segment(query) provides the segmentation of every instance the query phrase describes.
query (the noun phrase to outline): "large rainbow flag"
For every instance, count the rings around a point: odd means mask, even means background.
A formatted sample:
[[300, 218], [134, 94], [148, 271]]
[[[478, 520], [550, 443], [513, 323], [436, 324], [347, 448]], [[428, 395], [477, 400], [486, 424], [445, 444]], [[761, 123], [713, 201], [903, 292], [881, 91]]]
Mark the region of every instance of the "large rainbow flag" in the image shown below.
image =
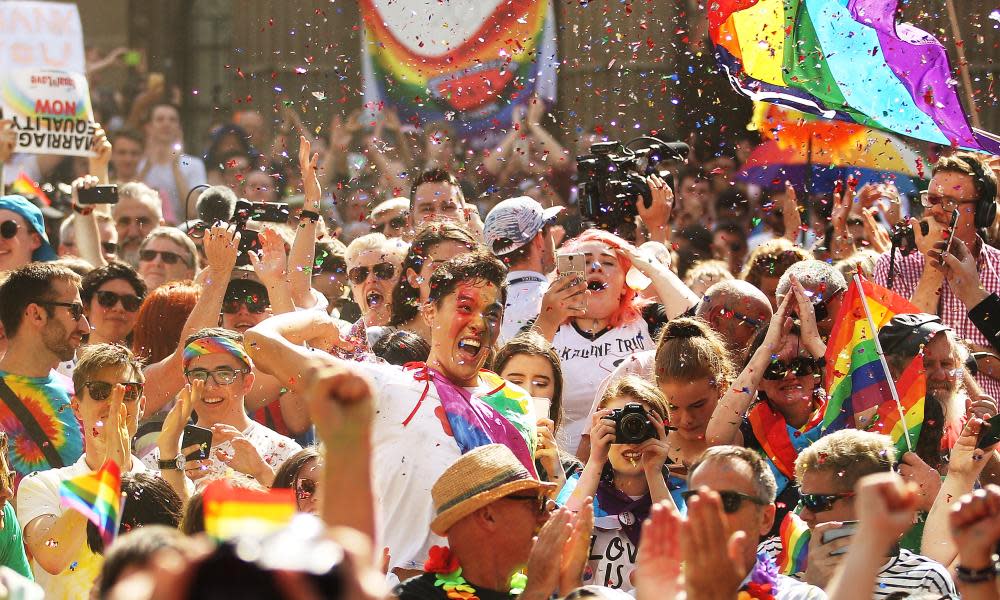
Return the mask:
[[[907, 451], [919, 434], [923, 419], [925, 388], [922, 360], [919, 356], [911, 363], [895, 383], [897, 393], [905, 420], [900, 416], [900, 410], [892, 396], [888, 382], [889, 378], [877, 354], [875, 338], [879, 329], [897, 314], [921, 312], [915, 306], [892, 291], [856, 276], [849, 286], [828, 343], [826, 358], [826, 379], [829, 397], [820, 428], [824, 434], [846, 428], [871, 430], [890, 435], [899, 451]], [[875, 330], [870, 326], [863, 303], [866, 299]]]
[[234, 488], [226, 480], [217, 480], [206, 487], [203, 494], [205, 530], [208, 535], [220, 541], [229, 539], [240, 534], [265, 535], [280, 529], [290, 522], [296, 512], [296, 505], [294, 491], [290, 489], [274, 489], [264, 492], [242, 488]]
[[60, 500], [62, 506], [78, 511], [97, 527], [106, 547], [111, 544], [117, 534], [122, 506], [120, 468], [109, 458], [97, 472], [88, 473], [62, 482], [60, 488]]
[[830, 118], [846, 120], [931, 142], [999, 153], [1000, 139], [970, 127], [954, 84], [946, 50], [932, 35], [909, 24], [896, 22], [897, 0], [714, 0], [709, 9], [709, 28], [719, 64], [725, 69], [735, 89], [755, 100], [775, 103]]

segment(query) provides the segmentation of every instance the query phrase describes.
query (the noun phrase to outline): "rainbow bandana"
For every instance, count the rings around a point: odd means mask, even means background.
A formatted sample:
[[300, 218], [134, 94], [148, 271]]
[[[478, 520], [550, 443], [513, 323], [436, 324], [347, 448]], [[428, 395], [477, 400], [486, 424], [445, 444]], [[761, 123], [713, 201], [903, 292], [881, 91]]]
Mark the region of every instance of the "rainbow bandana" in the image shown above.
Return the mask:
[[218, 336], [208, 336], [197, 339], [186, 346], [183, 352], [183, 367], [186, 372], [190, 363], [195, 358], [209, 354], [222, 353], [227, 353], [233, 356], [242, 362], [249, 368], [253, 369], [253, 364], [251, 359], [241, 344], [227, 338]]

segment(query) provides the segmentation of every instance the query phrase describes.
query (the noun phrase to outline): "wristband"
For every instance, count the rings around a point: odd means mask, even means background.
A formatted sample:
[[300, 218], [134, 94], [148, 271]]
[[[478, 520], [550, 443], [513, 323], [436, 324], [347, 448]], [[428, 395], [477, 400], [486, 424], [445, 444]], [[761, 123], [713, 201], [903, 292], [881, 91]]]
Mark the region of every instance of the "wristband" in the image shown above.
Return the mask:
[[960, 565], [956, 566], [956, 577], [958, 581], [965, 583], [981, 583], [990, 581], [996, 578], [998, 571], [998, 566], [995, 562], [989, 566], [979, 569], [971, 569]]
[[299, 214], [299, 219], [301, 220], [305, 219], [311, 222], [318, 222], [321, 216], [318, 212], [309, 210], [301, 210]]
[[94, 208], [89, 206], [87, 207], [82, 207], [75, 203], [72, 203], [72, 210], [77, 213], [81, 215], [88, 215], [93, 212]]

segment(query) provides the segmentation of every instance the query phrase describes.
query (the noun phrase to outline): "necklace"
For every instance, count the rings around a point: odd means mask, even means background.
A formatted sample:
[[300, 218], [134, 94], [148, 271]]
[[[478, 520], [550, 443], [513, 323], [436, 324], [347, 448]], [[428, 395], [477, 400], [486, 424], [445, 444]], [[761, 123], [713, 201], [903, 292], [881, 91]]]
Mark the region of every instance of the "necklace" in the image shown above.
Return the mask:
[[777, 589], [777, 579], [778, 569], [767, 553], [760, 552], [757, 556], [757, 560], [750, 575], [750, 581], [738, 592], [737, 600], [774, 600]]
[[[428, 560], [424, 563], [424, 572], [435, 574], [435, 586], [441, 587], [450, 600], [479, 600], [475, 589], [462, 575], [462, 570], [457, 558], [447, 546], [434, 546], [430, 548]], [[523, 592], [528, 579], [523, 572], [518, 571], [512, 575], [509, 584], [509, 593], [516, 596]]]

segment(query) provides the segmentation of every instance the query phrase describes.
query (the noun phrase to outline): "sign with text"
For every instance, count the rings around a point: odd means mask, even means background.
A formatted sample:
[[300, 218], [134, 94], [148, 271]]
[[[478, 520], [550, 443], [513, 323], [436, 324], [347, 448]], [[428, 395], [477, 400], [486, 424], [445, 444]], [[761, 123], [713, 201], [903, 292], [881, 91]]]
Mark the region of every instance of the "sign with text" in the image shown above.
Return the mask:
[[40, 68], [85, 73], [85, 57], [82, 26], [76, 4], [67, 3], [25, 1], [0, 1], [0, 72], [4, 73], [25, 68]]
[[84, 75], [62, 71], [23, 69], [16, 72], [4, 74], [0, 90], [0, 118], [12, 120], [12, 127], [16, 134], [16, 152], [90, 156], [95, 128], [87, 83]]

